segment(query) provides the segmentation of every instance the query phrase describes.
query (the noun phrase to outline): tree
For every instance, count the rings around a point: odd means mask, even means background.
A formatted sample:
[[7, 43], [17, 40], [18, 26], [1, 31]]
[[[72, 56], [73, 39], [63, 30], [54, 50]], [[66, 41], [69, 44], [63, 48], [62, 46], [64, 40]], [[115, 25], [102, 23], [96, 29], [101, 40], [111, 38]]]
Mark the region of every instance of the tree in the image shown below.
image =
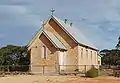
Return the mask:
[[100, 53], [103, 57], [102, 58], [102, 64], [105, 65], [109, 65], [109, 67], [112, 65], [116, 66], [120, 65], [120, 36], [118, 39], [118, 42], [116, 46], [115, 45], [116, 49], [110, 49], [112, 50], [105, 49], [100, 51]]
[[117, 50], [118, 48], [120, 51], [120, 36], [119, 36], [117, 45], [115, 46]]
[[[6, 46], [1, 48], [0, 51], [0, 65], [6, 67], [8, 67], [6, 68], [11, 70], [11, 71], [15, 70], [20, 71], [26, 71], [30, 68], [28, 66], [30, 62], [29, 59], [29, 55], [27, 51], [27, 46], [18, 46], [12, 45], [8, 45]], [[27, 65], [23, 67], [22, 65]]]

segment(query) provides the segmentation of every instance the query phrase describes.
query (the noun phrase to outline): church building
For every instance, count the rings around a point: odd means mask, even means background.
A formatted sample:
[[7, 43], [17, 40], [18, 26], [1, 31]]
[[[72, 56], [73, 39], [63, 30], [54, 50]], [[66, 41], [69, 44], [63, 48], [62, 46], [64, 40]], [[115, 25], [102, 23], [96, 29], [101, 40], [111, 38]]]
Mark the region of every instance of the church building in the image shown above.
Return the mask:
[[28, 50], [30, 53], [30, 62], [31, 60], [30, 66], [31, 64], [30, 71], [33, 72], [43, 72], [43, 66], [46, 73], [47, 72], [54, 72], [69, 71], [67, 70], [73, 71], [77, 70], [78, 71], [84, 71], [86, 67], [87, 70], [94, 66], [98, 69], [100, 64], [101, 66], [101, 59], [98, 53], [99, 50], [93, 44], [89, 43], [89, 42], [82, 32], [66, 19], [63, 21], [53, 15], [52, 15], [39, 27], [41, 27], [40, 29], [28, 44]]

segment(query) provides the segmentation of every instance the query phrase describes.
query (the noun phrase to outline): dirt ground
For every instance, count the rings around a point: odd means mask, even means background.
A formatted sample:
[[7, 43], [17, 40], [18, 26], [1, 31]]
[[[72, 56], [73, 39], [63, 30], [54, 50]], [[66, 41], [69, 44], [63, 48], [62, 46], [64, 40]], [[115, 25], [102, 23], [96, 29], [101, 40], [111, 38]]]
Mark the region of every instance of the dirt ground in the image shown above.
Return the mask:
[[22, 75], [20, 76], [14, 76], [0, 77], [0, 83], [120, 83], [120, 78], [111, 77], [107, 77], [103, 76], [105, 77], [101, 76], [103, 77], [91, 78], [87, 78], [76, 76], [45, 76], [33, 75], [29, 76], [31, 75], [27, 76], [29, 75]]

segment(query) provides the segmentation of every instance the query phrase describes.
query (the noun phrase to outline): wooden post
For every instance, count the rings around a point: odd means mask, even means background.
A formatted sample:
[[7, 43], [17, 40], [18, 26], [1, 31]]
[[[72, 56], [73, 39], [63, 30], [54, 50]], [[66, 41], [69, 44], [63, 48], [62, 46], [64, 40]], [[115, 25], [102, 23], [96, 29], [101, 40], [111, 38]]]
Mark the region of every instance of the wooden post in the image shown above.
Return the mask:
[[87, 71], [86, 68], [86, 64], [85, 66], [85, 77], [86, 75]]
[[59, 71], [58, 72], [60, 75], [60, 64], [58, 69]]
[[44, 74], [44, 64], [43, 66], [43, 76]]

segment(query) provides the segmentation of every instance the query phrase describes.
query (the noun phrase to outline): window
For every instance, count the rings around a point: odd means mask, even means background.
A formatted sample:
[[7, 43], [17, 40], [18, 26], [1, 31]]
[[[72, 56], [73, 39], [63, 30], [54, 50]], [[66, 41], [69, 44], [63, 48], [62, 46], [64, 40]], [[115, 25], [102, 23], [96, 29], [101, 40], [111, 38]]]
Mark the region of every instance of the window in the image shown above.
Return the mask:
[[92, 50], [91, 53], [91, 62], [93, 62], [92, 59], [93, 61], [92, 56]]
[[97, 57], [96, 52], [94, 52], [95, 58], [95, 64], [97, 61]]
[[91, 60], [92, 58], [92, 50], [91, 52]]
[[42, 58], [46, 59], [46, 47], [44, 46], [42, 46]]
[[88, 50], [86, 50], [86, 55], [88, 59]]
[[83, 58], [83, 49], [81, 49], [81, 58]]
[[100, 64], [100, 61], [98, 61], [98, 64]]

